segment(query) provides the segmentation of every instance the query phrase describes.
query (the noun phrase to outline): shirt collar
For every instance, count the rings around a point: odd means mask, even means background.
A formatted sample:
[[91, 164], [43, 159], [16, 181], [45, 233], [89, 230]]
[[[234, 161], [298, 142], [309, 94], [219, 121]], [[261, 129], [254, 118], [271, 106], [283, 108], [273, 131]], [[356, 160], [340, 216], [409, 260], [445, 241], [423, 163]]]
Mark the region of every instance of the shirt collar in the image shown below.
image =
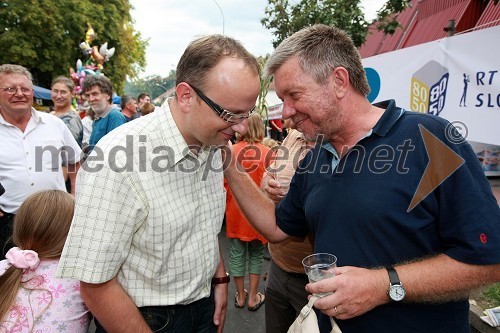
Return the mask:
[[[405, 111], [404, 109], [396, 107], [395, 100], [387, 100], [372, 105], [379, 107], [385, 109], [385, 110], [382, 116], [375, 125], [365, 136], [361, 138], [358, 142], [367, 137], [371, 136], [372, 134], [376, 134], [380, 136], [385, 136], [399, 119]], [[320, 147], [324, 149], [333, 154], [336, 160], [338, 160], [339, 156], [336, 150], [330, 142], [325, 142]]]
[[372, 132], [380, 136], [385, 136], [391, 129], [403, 114], [405, 111], [404, 109], [396, 107], [395, 100], [387, 100], [374, 104], [374, 106], [379, 107], [385, 109], [385, 110], [382, 116], [373, 128]]
[[[45, 123], [45, 122], [42, 117], [40, 117], [37, 110], [32, 107], [31, 106], [30, 114], [31, 112], [31, 116], [30, 121], [34, 121], [36, 123]], [[0, 115], [0, 123], [5, 124], [3, 125], [14, 126], [5, 120], [1, 114]]]
[[108, 114], [112, 111], [113, 107], [113, 105], [110, 105], [101, 115], [95, 114], [95, 120], [101, 119], [102, 118], [106, 118]]
[[172, 116], [168, 101], [166, 101], [157, 112], [161, 112], [160, 117], [160, 125], [162, 129], [162, 133], [163, 139], [174, 152], [174, 158], [173, 163], [174, 165], [187, 158], [190, 159], [197, 159], [200, 165], [204, 163], [209, 157], [214, 147], [203, 146], [198, 153], [198, 155], [194, 154], [189, 148], [176, 124], [176, 123]]

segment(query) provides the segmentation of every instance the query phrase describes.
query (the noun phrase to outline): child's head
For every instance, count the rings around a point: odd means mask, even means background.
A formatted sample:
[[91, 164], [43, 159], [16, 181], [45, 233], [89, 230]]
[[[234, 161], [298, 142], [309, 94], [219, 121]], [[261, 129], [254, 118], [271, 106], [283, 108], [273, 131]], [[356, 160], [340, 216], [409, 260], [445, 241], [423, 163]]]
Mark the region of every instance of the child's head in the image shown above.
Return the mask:
[[[7, 254], [7, 259], [11, 264], [4, 274], [0, 276], [0, 332], [2, 320], [5, 316], [10, 308], [15, 302], [18, 290], [27, 283], [21, 281], [21, 277], [24, 269], [11, 262], [10, 259], [16, 259], [16, 252], [19, 253], [19, 250], [28, 250], [36, 252], [39, 259], [58, 259], [62, 252], [70, 227], [74, 210], [74, 201], [72, 196], [65, 192], [58, 190], [48, 190], [35, 193], [27, 198], [20, 207], [14, 221], [13, 236], [13, 241], [19, 249], [14, 248], [9, 250]], [[8, 255], [13, 251], [12, 258]]]
[[38, 253], [39, 258], [59, 258], [69, 231], [74, 211], [74, 200], [72, 196], [66, 192], [58, 190], [47, 190], [38, 192], [28, 197], [20, 207], [14, 220], [13, 235], [13, 241], [21, 250], [31, 250]]

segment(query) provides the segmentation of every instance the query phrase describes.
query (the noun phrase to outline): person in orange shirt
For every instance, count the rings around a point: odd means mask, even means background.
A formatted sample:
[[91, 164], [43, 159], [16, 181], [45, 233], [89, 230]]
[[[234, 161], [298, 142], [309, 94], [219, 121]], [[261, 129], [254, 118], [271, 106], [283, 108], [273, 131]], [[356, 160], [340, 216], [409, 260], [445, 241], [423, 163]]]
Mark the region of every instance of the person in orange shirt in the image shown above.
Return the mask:
[[[231, 239], [230, 260], [229, 269], [236, 286], [235, 304], [236, 308], [244, 308], [248, 296], [248, 310], [257, 311], [264, 303], [265, 295], [258, 291], [260, 276], [262, 271], [265, 246], [267, 240], [252, 228], [233, 197], [228, 187], [227, 194], [226, 217], [226, 236]], [[233, 151], [244, 170], [248, 173], [256, 184], [260, 184], [266, 169], [273, 160], [273, 153], [270, 148], [261, 144], [264, 134], [264, 124], [262, 118], [255, 114], [248, 119], [248, 132], [243, 136], [236, 134], [237, 142], [233, 147]], [[249, 275], [249, 293], [244, 288], [244, 279], [247, 263]]]

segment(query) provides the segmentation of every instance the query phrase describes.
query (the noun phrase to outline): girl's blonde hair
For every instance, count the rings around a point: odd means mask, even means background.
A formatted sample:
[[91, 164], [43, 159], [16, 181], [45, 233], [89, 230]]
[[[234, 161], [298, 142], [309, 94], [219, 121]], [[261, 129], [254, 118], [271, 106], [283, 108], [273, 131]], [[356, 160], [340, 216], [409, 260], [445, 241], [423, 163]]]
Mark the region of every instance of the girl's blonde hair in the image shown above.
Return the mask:
[[248, 131], [243, 136], [236, 132], [236, 137], [237, 141], [244, 141], [252, 144], [256, 143], [260, 143], [263, 139], [265, 134], [265, 129], [262, 117], [258, 114], [252, 114], [248, 119]]
[[[14, 220], [13, 235], [13, 243], [22, 250], [31, 250], [37, 252], [40, 259], [56, 259], [60, 257], [69, 231], [74, 211], [74, 200], [72, 196], [66, 192], [58, 190], [47, 190], [38, 192], [28, 197], [20, 207]], [[19, 289], [25, 281], [21, 281], [23, 270], [15, 267], [11, 265], [4, 274], [0, 276], [0, 322], [14, 303]]]

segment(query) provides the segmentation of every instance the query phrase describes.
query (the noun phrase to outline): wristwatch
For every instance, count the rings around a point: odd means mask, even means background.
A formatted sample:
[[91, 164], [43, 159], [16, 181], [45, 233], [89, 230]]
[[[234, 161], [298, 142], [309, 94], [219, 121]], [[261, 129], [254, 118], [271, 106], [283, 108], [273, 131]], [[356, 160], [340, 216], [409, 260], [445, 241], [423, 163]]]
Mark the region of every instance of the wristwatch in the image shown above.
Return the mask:
[[406, 292], [402, 284], [399, 279], [399, 277], [394, 267], [386, 267], [387, 272], [388, 271], [390, 283], [388, 292], [387, 292], [391, 300], [394, 301], [398, 302], [403, 300], [406, 294]]
[[212, 278], [212, 285], [223, 284], [228, 284], [230, 281], [230, 277], [228, 273], [226, 271], [226, 276], [217, 278], [215, 277]]

